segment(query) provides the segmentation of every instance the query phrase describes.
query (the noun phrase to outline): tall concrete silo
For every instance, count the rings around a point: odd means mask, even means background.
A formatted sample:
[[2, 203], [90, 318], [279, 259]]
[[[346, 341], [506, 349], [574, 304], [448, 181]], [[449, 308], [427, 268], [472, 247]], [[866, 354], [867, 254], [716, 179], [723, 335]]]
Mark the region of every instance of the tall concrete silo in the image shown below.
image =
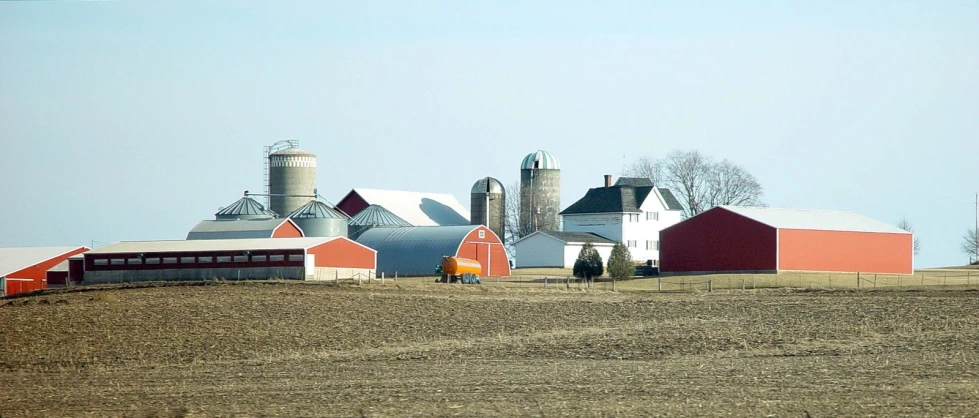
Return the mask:
[[491, 177], [486, 177], [477, 181], [473, 186], [471, 192], [471, 225], [484, 225], [497, 234], [501, 241], [505, 242], [505, 228], [506, 218], [505, 189], [500, 181]]
[[527, 155], [521, 163], [519, 232], [522, 237], [538, 230], [560, 231], [560, 224], [559, 214], [560, 208], [560, 165], [558, 160], [548, 152], [540, 150]]
[[269, 154], [269, 184], [270, 202], [269, 209], [284, 217], [288, 215], [311, 200], [315, 196], [316, 180], [316, 164], [317, 160], [314, 154], [295, 148], [289, 148]]
[[338, 210], [322, 202], [315, 200], [310, 200], [309, 202], [289, 214], [289, 218], [293, 220], [302, 230], [305, 237], [331, 237], [338, 236], [347, 237], [348, 233], [348, 217]]

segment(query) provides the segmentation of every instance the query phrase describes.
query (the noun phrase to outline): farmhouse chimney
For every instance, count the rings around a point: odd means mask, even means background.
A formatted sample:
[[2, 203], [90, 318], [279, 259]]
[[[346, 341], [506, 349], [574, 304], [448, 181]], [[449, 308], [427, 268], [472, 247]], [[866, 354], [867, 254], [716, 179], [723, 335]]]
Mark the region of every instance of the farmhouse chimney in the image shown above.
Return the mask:
[[607, 187], [611, 187], [611, 180], [612, 176], [607, 174], [605, 175], [604, 176], [604, 187], [609, 188]]

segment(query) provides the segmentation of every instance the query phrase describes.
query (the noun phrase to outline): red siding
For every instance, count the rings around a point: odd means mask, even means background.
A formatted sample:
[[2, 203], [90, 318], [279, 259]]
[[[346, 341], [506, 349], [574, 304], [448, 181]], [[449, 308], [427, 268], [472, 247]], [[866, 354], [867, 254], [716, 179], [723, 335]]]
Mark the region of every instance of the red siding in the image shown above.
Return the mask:
[[[487, 277], [492, 276], [510, 276], [509, 262], [502, 243], [498, 237], [490, 230], [484, 226], [479, 226], [466, 236], [462, 243], [456, 255], [460, 257], [473, 259], [479, 261], [482, 265], [482, 271], [481, 276]], [[483, 238], [479, 237], [479, 231], [483, 231]]]
[[912, 257], [912, 236], [908, 234], [782, 229], [779, 233], [779, 269], [801, 271], [826, 271], [907, 274], [913, 274]]
[[[23, 292], [43, 289], [47, 289], [47, 270], [66, 260], [70, 257], [90, 250], [85, 247], [80, 247], [76, 249], [50, 259], [42, 261], [38, 263], [7, 275], [6, 278], [19, 279], [29, 279], [30, 282], [22, 280], [8, 280], [6, 285], [11, 285], [12, 282], [18, 282], [11, 287], [8, 287], [6, 293], [10, 295]], [[15, 287], [19, 291], [12, 291]]]
[[340, 237], [323, 244], [308, 249], [307, 253], [315, 255], [315, 263], [317, 267], [359, 268], [366, 269], [376, 269], [376, 253], [371, 249], [348, 239], [344, 237]]
[[353, 190], [337, 203], [336, 207], [348, 215], [352, 217], [354, 216], [366, 208], [369, 204], [358, 194]]
[[62, 285], [66, 284], [69, 275], [69, 271], [49, 271], [46, 275], [46, 280], [48, 285], [55, 284]]
[[274, 230], [271, 237], [274, 238], [296, 238], [304, 236], [302, 232], [292, 221], [287, 219]]
[[709, 210], [675, 225], [660, 232], [661, 248], [660, 256], [661, 272], [738, 271], [776, 271], [776, 229], [718, 207]]

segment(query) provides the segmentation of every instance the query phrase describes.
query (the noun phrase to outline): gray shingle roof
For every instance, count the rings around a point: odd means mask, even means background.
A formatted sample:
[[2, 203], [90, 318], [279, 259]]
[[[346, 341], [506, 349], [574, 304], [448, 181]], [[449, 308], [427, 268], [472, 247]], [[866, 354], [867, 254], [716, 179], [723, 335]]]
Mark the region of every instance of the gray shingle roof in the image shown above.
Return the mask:
[[633, 177], [621, 177], [616, 181], [615, 186], [631, 186], [635, 187], [650, 186], [654, 186], [653, 182], [649, 178]]
[[560, 214], [611, 213], [640, 212], [639, 208], [652, 190], [651, 186], [640, 187], [624, 186], [613, 186], [611, 187], [602, 187], [589, 189], [585, 196], [564, 210]]
[[674, 210], [681, 211], [684, 209], [682, 204], [680, 202], [670, 190], [666, 188], [658, 188], [659, 192], [663, 197], [665, 201], [668, 210]]
[[582, 243], [587, 242], [609, 244], [614, 244], [616, 242], [596, 234], [587, 232], [577, 232], [555, 231], [545, 231], [541, 230], [540, 233], [545, 234], [558, 239], [566, 243]]

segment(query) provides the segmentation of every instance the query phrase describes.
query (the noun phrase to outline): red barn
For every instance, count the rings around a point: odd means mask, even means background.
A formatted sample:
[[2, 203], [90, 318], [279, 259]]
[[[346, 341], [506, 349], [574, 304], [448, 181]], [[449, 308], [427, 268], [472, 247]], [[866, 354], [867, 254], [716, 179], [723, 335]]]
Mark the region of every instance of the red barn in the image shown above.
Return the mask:
[[729, 206], [718, 206], [661, 231], [661, 271], [665, 273], [718, 272], [768, 272], [791, 271], [849, 272], [904, 274], [913, 274], [913, 237], [911, 233], [885, 223], [851, 212], [779, 209]]
[[79, 246], [73, 247], [36, 247], [0, 248], [0, 289], [0, 296], [3, 296], [43, 289], [47, 289], [47, 271], [52, 268], [64, 262], [71, 256], [89, 251], [89, 247]]
[[374, 277], [377, 252], [345, 237], [314, 237], [306, 238], [215, 239], [176, 241], [143, 241], [115, 243], [84, 254], [83, 284], [131, 281], [184, 280], [203, 280], [215, 278], [238, 279], [264, 279], [331, 280], [335, 278]]

